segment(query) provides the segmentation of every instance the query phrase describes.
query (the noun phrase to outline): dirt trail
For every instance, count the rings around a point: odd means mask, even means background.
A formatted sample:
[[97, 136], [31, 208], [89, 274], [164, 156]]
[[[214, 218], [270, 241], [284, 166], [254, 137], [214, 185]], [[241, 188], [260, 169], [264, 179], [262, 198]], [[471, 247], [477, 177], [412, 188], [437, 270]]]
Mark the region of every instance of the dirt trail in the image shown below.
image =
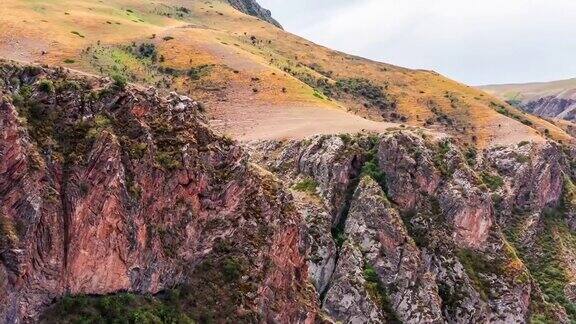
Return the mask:
[[371, 121], [339, 109], [332, 108], [297, 106], [290, 107], [260, 107], [248, 109], [238, 109], [236, 115], [227, 114], [217, 119], [212, 119], [211, 124], [219, 131], [242, 141], [266, 139], [302, 139], [313, 135], [324, 134], [355, 133], [365, 131], [383, 131], [392, 127], [399, 127], [401, 124]]

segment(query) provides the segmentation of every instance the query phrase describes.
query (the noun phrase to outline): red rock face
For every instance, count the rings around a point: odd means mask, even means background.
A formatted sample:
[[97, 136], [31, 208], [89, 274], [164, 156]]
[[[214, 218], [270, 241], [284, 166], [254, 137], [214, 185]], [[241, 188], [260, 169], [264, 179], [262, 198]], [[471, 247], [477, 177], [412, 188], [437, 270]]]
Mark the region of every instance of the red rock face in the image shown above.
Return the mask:
[[[203, 264], [212, 260], [235, 260], [242, 275], [234, 278], [242, 285], [248, 285], [254, 293], [231, 307], [246, 316], [262, 316], [282, 322], [294, 322], [314, 318], [315, 306], [307, 287], [307, 265], [299, 251], [301, 218], [279, 184], [250, 165], [241, 149], [207, 129], [197, 111], [196, 103], [174, 95], [164, 100], [152, 92], [116, 89], [104, 81], [74, 78], [64, 72], [5, 65], [1, 76], [4, 80], [3, 94], [24, 93], [15, 106], [5, 95], [0, 102], [0, 216], [2, 234], [0, 244], [0, 316], [7, 322], [34, 320], [54, 299], [66, 294], [106, 294], [123, 291], [154, 294], [178, 284], [186, 284], [192, 273], [197, 273]], [[51, 80], [57, 90], [48, 94], [39, 87], [39, 79]], [[73, 81], [83, 91], [68, 90]], [[209, 269], [202, 276], [210, 276]]]
[[[423, 199], [421, 194], [431, 195], [435, 192], [440, 183], [441, 175], [436, 169], [432, 161], [432, 157], [423, 140], [414, 136], [401, 136], [397, 137], [391, 136], [383, 139], [379, 145], [379, 158], [380, 166], [385, 173], [389, 175], [388, 179], [389, 183], [389, 194], [392, 199], [405, 210], [410, 210], [416, 208], [419, 200]], [[415, 156], [411, 153], [416, 150], [423, 153], [421, 155]]]

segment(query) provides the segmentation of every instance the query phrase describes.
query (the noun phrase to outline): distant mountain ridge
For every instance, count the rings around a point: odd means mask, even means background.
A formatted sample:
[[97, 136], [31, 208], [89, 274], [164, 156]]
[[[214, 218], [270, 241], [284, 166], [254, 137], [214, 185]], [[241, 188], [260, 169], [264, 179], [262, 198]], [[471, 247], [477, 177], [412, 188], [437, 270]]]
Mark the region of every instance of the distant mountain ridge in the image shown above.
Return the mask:
[[517, 84], [491, 85], [479, 87], [483, 90], [504, 100], [521, 108], [527, 112], [544, 117], [556, 118], [568, 120], [572, 121], [576, 120], [576, 77], [570, 79], [548, 82]]

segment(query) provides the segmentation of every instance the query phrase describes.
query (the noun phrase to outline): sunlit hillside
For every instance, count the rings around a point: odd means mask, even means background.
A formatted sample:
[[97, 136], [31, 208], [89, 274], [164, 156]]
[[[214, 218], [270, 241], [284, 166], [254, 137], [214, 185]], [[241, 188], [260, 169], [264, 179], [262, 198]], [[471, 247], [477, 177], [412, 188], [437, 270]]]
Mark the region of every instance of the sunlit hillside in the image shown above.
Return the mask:
[[543, 120], [524, 113], [483, 92], [448, 79], [432, 71], [411, 70], [347, 55], [312, 43], [258, 19], [239, 12], [223, 1], [129, 0], [78, 1], [74, 0], [4, 0], [0, 9], [0, 56], [9, 59], [63, 66], [89, 73], [109, 76], [122, 75], [132, 82], [186, 94], [202, 102], [214, 127], [239, 139], [280, 138], [299, 138], [318, 133], [338, 133], [412, 126], [453, 134], [463, 142], [483, 146], [512, 143], [528, 140], [542, 141], [547, 136], [570, 142], [571, 137], [559, 128]]

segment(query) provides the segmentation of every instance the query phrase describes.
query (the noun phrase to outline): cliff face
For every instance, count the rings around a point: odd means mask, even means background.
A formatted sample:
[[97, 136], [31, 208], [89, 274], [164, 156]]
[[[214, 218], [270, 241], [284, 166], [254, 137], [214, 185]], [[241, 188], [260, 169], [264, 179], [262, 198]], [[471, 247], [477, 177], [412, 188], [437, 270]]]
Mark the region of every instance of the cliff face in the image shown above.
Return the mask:
[[256, 0], [228, 0], [229, 3], [236, 9], [244, 13], [249, 15], [254, 16], [270, 23], [280, 28], [282, 28], [279, 22], [276, 21], [272, 16], [270, 10], [264, 9], [258, 4]]
[[[308, 247], [310, 274], [317, 287], [321, 306], [329, 317], [342, 322], [387, 322], [398, 320], [407, 323], [481, 322], [510, 323], [541, 319], [564, 322], [574, 318], [573, 303], [568, 301], [573, 270], [564, 269], [571, 261], [575, 245], [563, 249], [556, 245], [563, 240], [574, 242], [575, 234], [569, 227], [573, 219], [571, 153], [553, 143], [539, 144], [523, 143], [519, 146], [495, 148], [484, 152], [462, 151], [448, 139], [436, 139], [406, 131], [391, 131], [385, 134], [369, 136], [320, 136], [306, 141], [260, 142], [252, 144], [254, 158], [281, 176], [294, 190], [304, 192], [296, 199], [316, 203], [317, 209], [308, 208], [308, 213], [316, 213], [317, 221], [309, 222], [303, 240]], [[552, 285], [549, 272], [557, 271]], [[544, 270], [541, 264], [554, 264]]]
[[128, 321], [185, 322], [277, 322], [281, 323], [358, 322], [452, 323], [471, 322], [512, 323], [536, 320], [568, 323], [576, 319], [575, 293], [576, 221], [575, 151], [551, 141], [495, 147], [481, 152], [471, 147], [459, 147], [453, 140], [413, 130], [393, 129], [381, 134], [317, 136], [304, 140], [253, 142], [245, 148], [210, 131], [194, 101], [174, 94], [164, 98], [151, 89], [126, 88], [121, 79], [114, 81], [74, 75], [68, 71], [0, 64], [0, 315], [3, 322], [61, 322], [90, 321], [122, 317]]
[[124, 89], [122, 83], [73, 76], [64, 71], [1, 64], [0, 69], [1, 91], [0, 120], [0, 322], [34, 321], [54, 301], [65, 295], [91, 294], [102, 295], [125, 291], [141, 294], [154, 294], [179, 286], [187, 287], [193, 319], [254, 321], [264, 319], [293, 323], [314, 317], [314, 303], [306, 283], [307, 269], [304, 258], [299, 252], [300, 218], [287, 194], [273, 177], [250, 164], [241, 148], [229, 140], [215, 135], [206, 127], [195, 102], [173, 94], [166, 98], [159, 97], [154, 90]]

